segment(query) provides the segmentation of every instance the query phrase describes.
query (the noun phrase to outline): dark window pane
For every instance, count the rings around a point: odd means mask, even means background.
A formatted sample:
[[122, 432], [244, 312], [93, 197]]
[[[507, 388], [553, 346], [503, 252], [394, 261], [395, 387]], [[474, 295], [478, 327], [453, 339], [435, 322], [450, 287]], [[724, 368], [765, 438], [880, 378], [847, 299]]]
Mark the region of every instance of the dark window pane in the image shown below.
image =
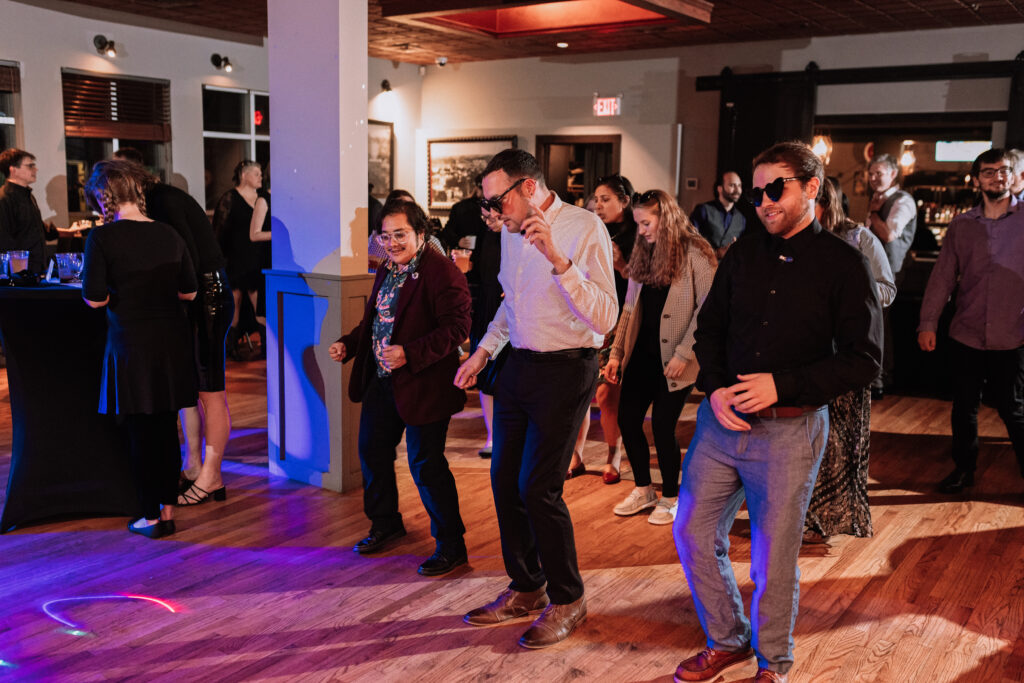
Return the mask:
[[219, 91], [203, 88], [203, 109], [204, 131], [238, 133], [250, 133], [248, 110], [248, 94]]
[[66, 165], [67, 183], [68, 209], [70, 214], [88, 212], [83, 189], [85, 182], [88, 178], [94, 164], [99, 161], [111, 158], [113, 151], [112, 140], [107, 139], [93, 138], [66, 137], [65, 141], [67, 166]]
[[139, 140], [119, 139], [119, 148], [130, 147], [139, 150], [142, 154], [144, 167], [151, 173], [157, 176], [164, 182], [169, 182], [169, 170], [170, 166], [168, 150], [169, 145], [148, 140]]
[[256, 134], [263, 135], [270, 135], [270, 120], [269, 97], [265, 95], [255, 95], [255, 104], [254, 121]]
[[256, 161], [260, 164], [263, 169], [263, 184], [266, 189], [270, 189], [270, 143], [267, 141], [256, 141]]
[[232, 176], [234, 169], [239, 162], [248, 157], [249, 142], [244, 140], [205, 138], [204, 143], [205, 175], [206, 188], [205, 196], [207, 209], [213, 209], [222, 195], [234, 187]]

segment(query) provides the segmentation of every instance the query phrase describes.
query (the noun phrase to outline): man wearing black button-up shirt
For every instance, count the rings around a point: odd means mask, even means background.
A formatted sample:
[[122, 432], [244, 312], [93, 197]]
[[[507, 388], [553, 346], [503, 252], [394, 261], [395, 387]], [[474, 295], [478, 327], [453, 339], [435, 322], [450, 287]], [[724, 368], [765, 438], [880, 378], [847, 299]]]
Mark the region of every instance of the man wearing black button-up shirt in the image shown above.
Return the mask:
[[11, 147], [0, 154], [0, 171], [8, 178], [0, 190], [0, 251], [29, 250], [28, 270], [42, 274], [43, 268], [46, 229], [37, 204], [29, 186], [37, 180], [37, 167], [35, 157], [30, 153]]
[[[707, 649], [679, 664], [675, 680], [704, 680], [756, 653], [759, 681], [784, 681], [792, 662], [792, 635], [799, 587], [797, 562], [806, 511], [828, 433], [827, 402], [842, 393], [867, 386], [880, 369], [882, 335], [881, 309], [866, 259], [855, 249], [821, 228], [812, 211], [824, 173], [820, 162], [807, 145], [793, 142], [774, 145], [754, 159], [752, 200], [768, 233], [739, 240], [724, 256], [698, 318], [695, 352], [701, 368], [696, 385], [707, 395], [698, 412], [697, 428], [684, 463], [675, 533], [677, 547], [707, 640]], [[751, 520], [751, 576], [756, 584], [748, 622], [728, 558], [728, 529], [745, 497]]]

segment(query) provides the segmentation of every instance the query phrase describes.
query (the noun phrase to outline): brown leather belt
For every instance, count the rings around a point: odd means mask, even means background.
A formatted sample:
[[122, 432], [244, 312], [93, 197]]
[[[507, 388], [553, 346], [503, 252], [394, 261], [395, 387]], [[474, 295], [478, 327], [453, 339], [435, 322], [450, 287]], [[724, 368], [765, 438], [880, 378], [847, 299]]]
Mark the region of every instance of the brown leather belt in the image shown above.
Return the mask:
[[782, 418], [795, 418], [802, 417], [804, 414], [817, 411], [821, 406], [773, 406], [756, 412], [755, 415], [759, 418], [769, 419]]

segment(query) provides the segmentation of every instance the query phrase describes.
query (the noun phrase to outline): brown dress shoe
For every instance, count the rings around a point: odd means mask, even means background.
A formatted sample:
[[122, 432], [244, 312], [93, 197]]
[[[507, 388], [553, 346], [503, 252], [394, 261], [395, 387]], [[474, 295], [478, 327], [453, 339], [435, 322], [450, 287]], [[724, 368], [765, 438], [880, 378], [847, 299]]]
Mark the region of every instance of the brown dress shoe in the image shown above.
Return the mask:
[[749, 648], [736, 652], [720, 651], [707, 647], [700, 653], [681, 662], [675, 671], [674, 680], [678, 683], [685, 681], [700, 681], [712, 678], [728, 667], [746, 660], [753, 656], [753, 650]]
[[484, 606], [470, 611], [464, 617], [464, 622], [471, 625], [480, 626], [488, 626], [538, 613], [548, 606], [549, 600], [546, 594], [546, 588], [542, 588], [532, 592], [521, 592], [511, 589], [507, 589], [500, 594], [496, 600]]
[[585, 597], [581, 596], [578, 600], [567, 604], [549, 604], [519, 640], [519, 644], [526, 648], [535, 649], [547, 647], [555, 644], [567, 638], [579, 624], [585, 619], [587, 612]]
[[749, 679], [750, 683], [787, 683], [788, 679], [788, 674], [781, 673], [759, 667], [757, 673], [753, 678]]

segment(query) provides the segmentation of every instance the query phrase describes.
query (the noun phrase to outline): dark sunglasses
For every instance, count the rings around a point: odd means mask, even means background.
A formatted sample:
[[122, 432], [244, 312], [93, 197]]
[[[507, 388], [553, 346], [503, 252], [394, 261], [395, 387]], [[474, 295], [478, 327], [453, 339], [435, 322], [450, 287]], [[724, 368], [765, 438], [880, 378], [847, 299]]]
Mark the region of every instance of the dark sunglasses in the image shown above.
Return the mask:
[[631, 204], [635, 207], [645, 205], [657, 200], [657, 190], [650, 190], [643, 193], [634, 193], [632, 197]]
[[763, 201], [764, 196], [767, 196], [769, 200], [775, 202], [780, 199], [784, 191], [786, 183], [792, 181], [807, 181], [808, 177], [780, 177], [769, 183], [764, 187], [752, 187], [747, 196], [750, 202], [756, 207], [760, 207]]
[[494, 212], [501, 213], [503, 209], [503, 202], [505, 197], [516, 188], [528, 179], [527, 177], [522, 177], [514, 183], [501, 194], [492, 198], [481, 198], [479, 203], [482, 211]]

